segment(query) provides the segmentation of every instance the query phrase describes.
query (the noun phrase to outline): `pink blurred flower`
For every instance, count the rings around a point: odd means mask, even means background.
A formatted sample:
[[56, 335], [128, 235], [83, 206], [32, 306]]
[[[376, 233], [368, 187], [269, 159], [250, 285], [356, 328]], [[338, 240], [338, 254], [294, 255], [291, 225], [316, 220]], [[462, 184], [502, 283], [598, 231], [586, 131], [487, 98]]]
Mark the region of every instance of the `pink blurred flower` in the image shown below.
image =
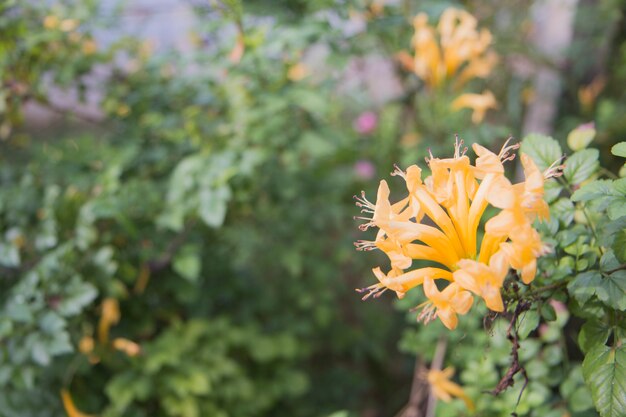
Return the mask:
[[358, 160], [354, 165], [354, 171], [357, 178], [361, 180], [371, 180], [375, 176], [376, 170], [374, 165], [371, 161], [365, 160]]
[[376, 113], [369, 111], [360, 114], [354, 121], [353, 126], [356, 131], [361, 134], [367, 134], [372, 132], [377, 127], [378, 121], [378, 117]]

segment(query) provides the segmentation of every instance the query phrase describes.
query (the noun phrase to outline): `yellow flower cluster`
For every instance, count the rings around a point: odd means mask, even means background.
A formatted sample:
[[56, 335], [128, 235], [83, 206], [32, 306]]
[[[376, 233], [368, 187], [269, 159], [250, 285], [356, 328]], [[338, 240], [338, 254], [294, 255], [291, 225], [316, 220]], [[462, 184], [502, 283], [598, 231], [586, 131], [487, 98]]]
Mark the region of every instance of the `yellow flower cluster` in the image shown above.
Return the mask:
[[[436, 28], [428, 23], [428, 16], [424, 13], [418, 14], [413, 21], [415, 33], [413, 38], [414, 56], [402, 51], [397, 58], [406, 69], [413, 72], [431, 89], [437, 88], [452, 81], [454, 89], [459, 89], [469, 81], [475, 78], [485, 78], [490, 74], [498, 60], [498, 56], [490, 47], [492, 36], [489, 30], [485, 29], [478, 30], [476, 18], [466, 11], [454, 8], [448, 8], [443, 13]], [[493, 94], [486, 89], [482, 94], [461, 94], [452, 104], [452, 109], [469, 108], [473, 110], [472, 121], [477, 124], [482, 120], [487, 110], [497, 108], [497, 103]]]
[[[467, 314], [473, 303], [473, 294], [482, 298], [489, 309], [498, 312], [504, 311], [501, 289], [509, 268], [519, 270], [523, 283], [529, 284], [536, 275], [536, 259], [549, 251], [532, 225], [535, 219], [547, 219], [550, 210], [544, 199], [544, 180], [559, 174], [559, 166], [552, 166], [543, 174], [528, 155], [520, 155], [526, 180], [514, 185], [505, 177], [503, 163], [516, 157], [512, 153], [519, 145], [504, 146], [498, 155], [477, 144], [472, 145], [477, 157], [475, 165], [471, 165], [462, 141], [456, 140], [454, 157], [445, 159], [426, 158], [432, 174], [422, 181], [420, 168], [415, 164], [403, 171], [398, 168], [391, 174], [403, 177], [409, 196], [393, 204], [389, 200], [390, 191], [386, 181], [380, 181], [376, 203], [368, 202], [363, 192], [356, 204], [371, 217], [357, 217], [368, 222], [360, 226], [361, 231], [376, 226], [379, 230], [374, 241], [356, 241], [358, 250], [382, 250], [390, 259], [391, 269], [386, 273], [379, 268], [372, 270], [380, 282], [358, 291], [367, 292], [363, 299], [379, 296], [389, 288], [401, 298], [412, 288], [421, 285], [429, 301], [423, 304], [418, 320], [428, 322], [436, 316], [451, 330], [457, 326], [457, 314]], [[488, 205], [500, 209], [499, 213], [486, 222], [484, 235], [478, 247], [477, 236], [480, 221]], [[439, 266], [410, 269], [414, 260], [434, 261]], [[441, 290], [435, 281], [447, 281], [447, 286]]]
[[490, 74], [498, 59], [496, 54], [489, 47], [492, 42], [492, 36], [489, 30], [485, 29], [477, 30], [477, 19], [466, 11], [454, 8], [448, 8], [443, 13], [436, 28], [428, 23], [428, 16], [424, 13], [418, 14], [413, 21], [415, 33], [413, 39], [414, 55], [412, 64], [407, 63], [416, 75], [420, 78], [430, 87], [437, 87], [454, 78], [456, 87], [460, 87], [473, 78], [484, 78]]

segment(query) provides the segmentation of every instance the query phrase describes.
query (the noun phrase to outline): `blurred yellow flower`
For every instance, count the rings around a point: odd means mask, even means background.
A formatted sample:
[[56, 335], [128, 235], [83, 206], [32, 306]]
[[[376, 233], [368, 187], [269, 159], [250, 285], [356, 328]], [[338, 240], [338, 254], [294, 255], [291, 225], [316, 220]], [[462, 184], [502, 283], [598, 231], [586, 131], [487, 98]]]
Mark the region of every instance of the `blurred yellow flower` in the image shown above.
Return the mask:
[[98, 331], [98, 336], [99, 342], [104, 344], [108, 343], [109, 335], [109, 330], [111, 326], [115, 324], [119, 321], [120, 317], [119, 305], [117, 300], [113, 298], [107, 298], [102, 302], [101, 311], [101, 317], [99, 322]]
[[309, 71], [307, 67], [302, 63], [298, 63], [291, 66], [288, 70], [287, 74], [287, 78], [292, 81], [296, 82], [301, 80], [309, 75]]
[[83, 42], [81, 47], [82, 51], [85, 55], [91, 55], [97, 52], [97, 44], [94, 40], [90, 39], [88, 39]]
[[58, 17], [53, 15], [49, 15], [44, 18], [43, 23], [44, 28], [49, 29], [54, 29], [58, 27], [60, 21]]
[[90, 414], [86, 414], [78, 410], [75, 405], [68, 390], [63, 388], [61, 391], [61, 397], [64, 408], [66, 413], [68, 417], [95, 417]]
[[578, 91], [578, 98], [581, 105], [583, 111], [591, 111], [595, 103], [597, 98], [604, 88], [606, 84], [606, 79], [602, 76], [598, 76], [588, 85], [581, 87]]
[[113, 340], [112, 345], [115, 349], [125, 353], [128, 356], [133, 357], [138, 355], [141, 351], [141, 347], [136, 343], [130, 340], [123, 338], [117, 338]]
[[497, 103], [493, 94], [488, 90], [480, 94], [467, 93], [461, 95], [454, 100], [451, 106], [453, 110], [459, 110], [463, 108], [468, 108], [473, 110], [472, 117], [472, 122], [476, 124], [481, 123], [488, 109], [497, 109]]
[[427, 379], [436, 398], [446, 402], [450, 402], [454, 396], [455, 397], [462, 399], [470, 411], [474, 411], [475, 407], [473, 401], [469, 398], [461, 386], [455, 383], [450, 380], [454, 373], [454, 368], [449, 368], [442, 370], [431, 370], [428, 372]]
[[[418, 306], [422, 310], [417, 319], [426, 323], [437, 316], [448, 329], [455, 329], [458, 322], [457, 315], [466, 314], [473, 304], [472, 293], [482, 298], [489, 309], [498, 312], [506, 310], [500, 291], [510, 268], [520, 269], [523, 282], [528, 283], [534, 278], [537, 258], [550, 251], [531, 224], [536, 219], [545, 219], [550, 215], [544, 197], [544, 179], [559, 175], [559, 167], [555, 165], [542, 174], [529, 156], [521, 154], [526, 180], [518, 184], [511, 184], [505, 176], [504, 163], [516, 157], [513, 153], [519, 146], [506, 143], [498, 155], [475, 143], [473, 148], [477, 156], [474, 166], [466, 155], [467, 148], [457, 139], [453, 157], [441, 159], [431, 156], [427, 160], [432, 174], [422, 181], [420, 168], [414, 165], [403, 171], [396, 167], [393, 174], [404, 178], [408, 195], [394, 204], [389, 200], [390, 190], [386, 181], [380, 181], [376, 202], [370, 202], [363, 194], [355, 199], [365, 215], [357, 218], [367, 221], [359, 227], [364, 231], [373, 226], [379, 229], [374, 241], [359, 240], [355, 244], [359, 250], [382, 250], [390, 260], [391, 268], [387, 274], [379, 267], [372, 270], [379, 282], [357, 291], [366, 293], [363, 299], [379, 296], [389, 288], [401, 299], [411, 289], [422, 285], [428, 301]], [[478, 230], [481, 219], [489, 204], [502, 211], [487, 222], [479, 251]], [[410, 269], [414, 260], [428, 260], [438, 265]]]
[[65, 32], [69, 32], [75, 30], [79, 25], [79, 24], [78, 20], [74, 19], [65, 19], [60, 22], [59, 28]]
[[455, 79], [455, 87], [459, 88], [473, 78], [484, 78], [490, 74], [498, 59], [497, 55], [489, 48], [492, 41], [492, 36], [488, 29], [478, 30], [476, 18], [466, 11], [454, 8], [448, 8], [443, 13], [436, 28], [428, 23], [428, 16], [424, 13], [418, 14], [413, 21], [415, 33], [413, 39], [414, 54], [412, 64], [407, 58], [409, 54], [399, 53], [398, 58], [405, 68], [412, 70], [428, 87], [433, 88], [440, 86], [449, 80]]

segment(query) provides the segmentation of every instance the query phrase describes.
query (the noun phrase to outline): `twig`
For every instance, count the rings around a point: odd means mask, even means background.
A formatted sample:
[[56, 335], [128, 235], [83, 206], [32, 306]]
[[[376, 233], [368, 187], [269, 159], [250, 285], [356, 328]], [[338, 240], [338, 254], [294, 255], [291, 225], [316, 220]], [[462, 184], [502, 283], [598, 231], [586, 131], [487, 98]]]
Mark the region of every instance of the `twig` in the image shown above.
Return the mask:
[[[447, 338], [441, 337], [438, 342], [436, 348], [435, 354], [433, 360], [431, 364], [431, 370], [439, 370], [442, 368], [447, 346]], [[428, 400], [427, 408], [426, 417], [434, 417], [435, 415], [436, 398], [430, 389]]]
[[513, 344], [511, 353], [512, 359], [509, 369], [499, 382], [494, 390], [492, 390], [490, 394], [497, 395], [514, 385], [514, 377], [516, 374], [521, 372], [525, 379], [522, 389], [518, 398], [518, 404], [522, 394], [528, 383], [528, 377], [524, 368], [519, 361], [519, 338], [515, 324], [519, 316], [524, 312], [530, 309], [531, 303], [523, 301], [520, 301], [516, 307], [507, 330], [507, 337]]
[[425, 368], [421, 359], [419, 356], [416, 360], [414, 370], [412, 384], [408, 403], [403, 407], [396, 417], [423, 417], [422, 410], [424, 401], [427, 397], [428, 393], [428, 385], [423, 376], [425, 372]]

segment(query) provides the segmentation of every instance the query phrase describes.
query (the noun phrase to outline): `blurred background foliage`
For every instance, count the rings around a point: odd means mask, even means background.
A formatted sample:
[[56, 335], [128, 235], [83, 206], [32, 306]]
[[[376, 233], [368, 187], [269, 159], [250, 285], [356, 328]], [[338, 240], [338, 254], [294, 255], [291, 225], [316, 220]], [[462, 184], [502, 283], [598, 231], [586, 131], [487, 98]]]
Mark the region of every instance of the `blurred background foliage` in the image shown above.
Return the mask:
[[[104, 14], [98, 2], [82, 0], [35, 1], [6, 0], [0, 4], [0, 410], [1, 416], [81, 416], [80, 412], [109, 416], [387, 416], [396, 414], [408, 401], [416, 356], [430, 362], [442, 328], [439, 322], [423, 327], [404, 315], [409, 302], [362, 303], [352, 290], [370, 281], [371, 270], [382, 258], [356, 255], [351, 242], [362, 237], [355, 226], [352, 195], [363, 189], [371, 194], [396, 163], [403, 166], [452, 147], [454, 133], [497, 149], [508, 135], [522, 137], [525, 109], [534, 99], [530, 77], [519, 68], [547, 61], [525, 38], [532, 26], [531, 5], [513, 1], [258, 1], [189, 1], [197, 17], [189, 28], [189, 50], [157, 49], [137, 36], [118, 35], [98, 42], [101, 33], [122, 32], [115, 22], [124, 5]], [[552, 320], [524, 342], [523, 355], [531, 382], [518, 405], [519, 385], [494, 399], [480, 393], [493, 389], [510, 358], [505, 323], [497, 323], [487, 332], [477, 312], [450, 335], [450, 358], [484, 415], [596, 416], [580, 370], [581, 353], [568, 326], [569, 312], [545, 310]], [[605, 151], [625, 135], [626, 34], [623, 23], [623, 0], [580, 1], [574, 36], [562, 74], [563, 88], [554, 125], [555, 137], [565, 138], [576, 125], [596, 121], [596, 147], [613, 172], [619, 168]], [[494, 37], [490, 47], [499, 58], [492, 70], [457, 89], [454, 80], [433, 87], [402, 63], [403, 52], [413, 59], [413, 17], [424, 11], [433, 26], [443, 11], [452, 6], [471, 12]], [[472, 121], [473, 109], [450, 107], [463, 93], [478, 94], [489, 89], [497, 101], [479, 124]], [[439, 406], [441, 416], [467, 415], [459, 401]], [[41, 111], [54, 116], [54, 122], [35, 120]], [[97, 112], [86, 111], [95, 99]]]

